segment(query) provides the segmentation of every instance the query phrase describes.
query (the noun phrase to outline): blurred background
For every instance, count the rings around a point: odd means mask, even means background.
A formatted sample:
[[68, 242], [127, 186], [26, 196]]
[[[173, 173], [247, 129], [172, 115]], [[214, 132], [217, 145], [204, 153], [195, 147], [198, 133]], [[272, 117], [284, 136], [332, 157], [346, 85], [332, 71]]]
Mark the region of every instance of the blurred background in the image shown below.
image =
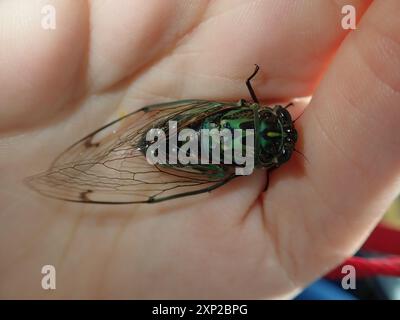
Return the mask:
[[[346, 261], [324, 277], [313, 283], [294, 299], [299, 300], [319, 299], [320, 300], [358, 300], [372, 299], [387, 300], [400, 300], [400, 194], [398, 197], [387, 211], [381, 222], [371, 234], [370, 236], [356, 255]], [[342, 273], [342, 269], [343, 265], [350, 265], [354, 266], [356, 275], [355, 288], [344, 289], [342, 285], [342, 279], [348, 273]]]

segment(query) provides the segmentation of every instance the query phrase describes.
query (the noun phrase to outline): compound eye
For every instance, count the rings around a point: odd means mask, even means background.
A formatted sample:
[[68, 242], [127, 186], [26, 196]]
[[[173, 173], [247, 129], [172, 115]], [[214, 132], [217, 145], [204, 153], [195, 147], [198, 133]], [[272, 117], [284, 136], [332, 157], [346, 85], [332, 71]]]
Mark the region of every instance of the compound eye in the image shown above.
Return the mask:
[[281, 151], [280, 157], [278, 158], [280, 158], [280, 162], [282, 163], [286, 162], [290, 159], [292, 152], [290, 149], [283, 148]]
[[291, 135], [291, 136], [295, 143], [296, 142], [297, 142], [298, 137], [296, 129], [295, 131], [294, 129]]
[[278, 117], [285, 123], [291, 123], [292, 121], [290, 113], [285, 109], [284, 110], [283, 108], [278, 111]]

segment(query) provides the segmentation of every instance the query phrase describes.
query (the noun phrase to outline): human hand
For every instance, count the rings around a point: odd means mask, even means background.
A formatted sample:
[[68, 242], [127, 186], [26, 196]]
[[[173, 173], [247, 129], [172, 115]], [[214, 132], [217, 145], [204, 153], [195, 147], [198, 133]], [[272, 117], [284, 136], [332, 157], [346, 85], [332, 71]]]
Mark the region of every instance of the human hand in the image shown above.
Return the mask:
[[[353, 4], [362, 20], [357, 29], [347, 36], [340, 23], [342, 17], [340, 1], [217, 1], [209, 2], [158, 1], [48, 1], [27, 2], [8, 0], [0, 4], [2, 49], [0, 53], [0, 132], [1, 136], [0, 249], [0, 291], [3, 298], [267, 298], [289, 297], [353, 253], [362, 243], [399, 190], [400, 156], [398, 125], [400, 118], [400, 6], [397, 0], [375, 1], [347, 1], [343, 4]], [[265, 171], [255, 172], [252, 176], [239, 178], [211, 193], [157, 204], [113, 206], [69, 203], [41, 197], [22, 184], [23, 178], [47, 169], [53, 159], [69, 145], [112, 119], [150, 103], [189, 98], [229, 101], [249, 98], [244, 82], [256, 62], [262, 69], [252, 83], [261, 101], [288, 101], [295, 97], [314, 95], [298, 123], [300, 138], [297, 146], [309, 161], [296, 156], [272, 174], [269, 190], [264, 195]], [[57, 10], [57, 27], [54, 31], [42, 30], [40, 8], [50, 2]], [[50, 264], [57, 269], [57, 290], [48, 292], [41, 288], [41, 267]]]

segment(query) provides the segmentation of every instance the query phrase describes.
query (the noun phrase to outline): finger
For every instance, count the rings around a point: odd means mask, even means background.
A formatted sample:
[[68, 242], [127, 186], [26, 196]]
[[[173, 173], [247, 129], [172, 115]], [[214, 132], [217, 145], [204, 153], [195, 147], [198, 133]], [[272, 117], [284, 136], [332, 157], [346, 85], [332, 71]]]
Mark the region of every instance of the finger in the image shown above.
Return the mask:
[[321, 73], [332, 55], [348, 32], [341, 27], [342, 5], [347, 4], [354, 5], [360, 18], [371, 1], [285, 1], [256, 1], [252, 2], [234, 1], [219, 1], [211, 2], [196, 25], [190, 29], [182, 40], [176, 43], [176, 48], [170, 52], [168, 58], [157, 61], [155, 71], [149, 74], [132, 88], [131, 96], [157, 94], [176, 98], [192, 96], [208, 99], [232, 99], [249, 98], [244, 82], [251, 73], [256, 62], [262, 68], [254, 81], [256, 92], [264, 100], [285, 100], [292, 97], [305, 96], [312, 92]]
[[[70, 102], [79, 97], [83, 93], [79, 89], [85, 80], [82, 76], [85, 65], [86, 38], [87, 32], [85, 2], [63, 1], [58, 0], [46, 1], [42, 0], [38, 1], [5, 0], [0, 3], [0, 60], [0, 134], [13, 132], [46, 122], [66, 110], [65, 106], [73, 106]], [[53, 21], [52, 25], [48, 23], [49, 19]]]
[[[400, 108], [400, 22], [398, 18], [400, 11], [400, 4], [397, 0], [375, 1], [364, 16], [358, 28], [344, 42], [321, 84], [304, 116], [304, 150], [311, 163], [308, 167], [309, 188], [301, 194], [306, 198], [313, 194], [316, 199], [305, 211], [313, 239], [314, 247], [325, 254], [318, 256], [319, 260], [318, 268], [323, 263], [329, 266], [329, 261], [334, 262], [356, 250], [382, 215], [384, 211], [399, 191], [400, 165], [400, 136], [399, 132]], [[320, 249], [325, 246], [325, 250]]]

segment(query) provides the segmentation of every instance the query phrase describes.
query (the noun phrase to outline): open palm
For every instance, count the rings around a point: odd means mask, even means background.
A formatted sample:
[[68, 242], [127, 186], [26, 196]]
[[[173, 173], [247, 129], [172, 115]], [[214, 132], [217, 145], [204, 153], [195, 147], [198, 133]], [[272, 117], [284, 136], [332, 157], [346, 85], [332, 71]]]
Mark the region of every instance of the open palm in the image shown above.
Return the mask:
[[[0, 78], [0, 218], [0, 293], [1, 297], [36, 298], [267, 298], [288, 297], [353, 253], [361, 244], [399, 190], [400, 155], [398, 123], [400, 119], [400, 5], [398, 1], [345, 1], [354, 5], [362, 22], [349, 36], [341, 26], [341, 6], [331, 1], [138, 1], [47, 1], [27, 2], [8, 0], [0, 4], [1, 25]], [[113, 206], [70, 203], [42, 197], [27, 188], [22, 182], [25, 177], [47, 169], [54, 158], [72, 143], [111, 120], [148, 104], [188, 98], [230, 101], [250, 99], [244, 83], [257, 62], [262, 67], [253, 84], [261, 102], [289, 101], [295, 97], [314, 95], [297, 125], [300, 134], [298, 147], [308, 160], [296, 155], [272, 175], [269, 192], [262, 194], [266, 176], [264, 171], [255, 172], [252, 176], [239, 178], [211, 193], [154, 204]], [[52, 2], [58, 14], [56, 30], [44, 30], [40, 24], [42, 5]], [[57, 290], [47, 292], [41, 288], [42, 266], [51, 264], [57, 269]]]

